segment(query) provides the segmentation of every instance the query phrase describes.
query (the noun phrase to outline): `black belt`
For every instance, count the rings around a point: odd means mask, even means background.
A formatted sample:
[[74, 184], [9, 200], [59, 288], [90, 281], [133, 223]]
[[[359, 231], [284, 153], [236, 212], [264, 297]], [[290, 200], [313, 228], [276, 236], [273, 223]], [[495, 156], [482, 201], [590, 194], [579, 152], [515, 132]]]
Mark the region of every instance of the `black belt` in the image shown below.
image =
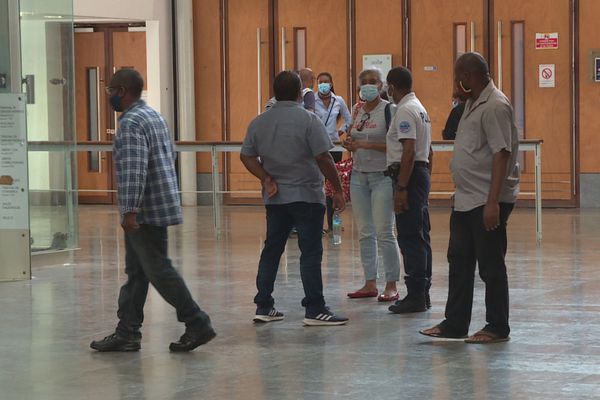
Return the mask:
[[424, 161], [415, 161], [414, 164], [415, 167], [423, 167], [427, 168], [429, 167], [429, 163]]

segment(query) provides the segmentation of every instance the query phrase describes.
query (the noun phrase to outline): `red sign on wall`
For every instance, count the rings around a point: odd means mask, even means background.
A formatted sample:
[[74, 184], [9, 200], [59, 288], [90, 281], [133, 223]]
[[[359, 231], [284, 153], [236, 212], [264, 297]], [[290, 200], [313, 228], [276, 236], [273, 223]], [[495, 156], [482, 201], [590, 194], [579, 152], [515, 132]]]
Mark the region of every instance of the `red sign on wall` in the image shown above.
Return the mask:
[[536, 49], [558, 49], [558, 45], [559, 33], [536, 33]]

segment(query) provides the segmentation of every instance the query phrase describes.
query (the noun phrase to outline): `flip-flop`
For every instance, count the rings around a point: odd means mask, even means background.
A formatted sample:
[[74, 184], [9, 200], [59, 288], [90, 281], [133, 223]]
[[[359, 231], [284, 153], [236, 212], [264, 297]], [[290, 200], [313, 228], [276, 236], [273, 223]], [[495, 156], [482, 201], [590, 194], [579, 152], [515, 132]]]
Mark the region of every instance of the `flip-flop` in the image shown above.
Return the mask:
[[[425, 336], [426, 336], [438, 339], [457, 339], [462, 340], [467, 338], [467, 335], [457, 336], [448, 335], [444, 334], [442, 327], [439, 325], [437, 325], [433, 327], [428, 329], [420, 330], [419, 333]], [[436, 328], [440, 331], [439, 335], [438, 333], [428, 333], [424, 331], [431, 329], [433, 329]]]
[[399, 300], [399, 293], [394, 294], [396, 295], [391, 296], [384, 294], [379, 295], [378, 300], [380, 302], [388, 302], [395, 301]]
[[[510, 340], [510, 336], [504, 337], [499, 336], [499, 335], [489, 331], [484, 330], [480, 330], [465, 340], [465, 343], [472, 344], [492, 344], [497, 343], [506, 342]], [[482, 340], [475, 340], [479, 337], [483, 337], [488, 339]]]
[[378, 292], [379, 291], [376, 290], [368, 292], [355, 291], [357, 292], [347, 293], [347, 296], [352, 299], [367, 298], [377, 297], [378, 296]]

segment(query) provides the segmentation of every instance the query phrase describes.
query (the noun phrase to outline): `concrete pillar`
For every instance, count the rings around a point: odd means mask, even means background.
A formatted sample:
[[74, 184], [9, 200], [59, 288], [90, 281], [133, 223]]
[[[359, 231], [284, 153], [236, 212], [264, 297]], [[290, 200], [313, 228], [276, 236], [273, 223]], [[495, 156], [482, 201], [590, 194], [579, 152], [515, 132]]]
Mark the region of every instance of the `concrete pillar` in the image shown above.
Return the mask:
[[[179, 131], [179, 141], [196, 141], [195, 114], [194, 56], [193, 15], [192, 0], [176, 0], [176, 7], [177, 61], [178, 108], [177, 110]], [[179, 163], [180, 167], [181, 188], [183, 192], [196, 190], [197, 180], [196, 153], [180, 153]], [[197, 193], [183, 193], [181, 203], [185, 206], [197, 206]]]

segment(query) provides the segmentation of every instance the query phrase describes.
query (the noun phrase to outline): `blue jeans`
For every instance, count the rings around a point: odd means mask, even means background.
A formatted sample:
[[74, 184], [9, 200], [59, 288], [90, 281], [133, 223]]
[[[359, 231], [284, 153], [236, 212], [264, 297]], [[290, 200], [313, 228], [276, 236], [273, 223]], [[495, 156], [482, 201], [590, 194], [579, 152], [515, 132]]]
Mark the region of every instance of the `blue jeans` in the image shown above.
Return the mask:
[[379, 257], [380, 253], [384, 265], [386, 282], [395, 282], [399, 280], [400, 272], [400, 252], [394, 232], [393, 188], [392, 181], [381, 172], [375, 172], [365, 173], [353, 170], [350, 185], [353, 212], [359, 232], [359, 237], [361, 260], [366, 280], [376, 280], [378, 275]]
[[269, 309], [273, 307], [274, 301], [272, 294], [280, 260], [285, 248], [291, 230], [294, 226], [298, 233], [298, 244], [301, 252], [300, 263], [300, 272], [305, 294], [302, 304], [308, 312], [321, 311], [325, 305], [322, 280], [321, 267], [323, 250], [322, 239], [323, 220], [326, 206], [316, 203], [297, 202], [288, 204], [266, 206], [267, 235], [259, 263], [256, 281], [258, 292], [253, 300], [259, 309]]
[[404, 260], [405, 274], [405, 281], [409, 296], [422, 297], [429, 288], [431, 279], [431, 247], [429, 233], [430, 229], [428, 207], [428, 199], [430, 188], [430, 177], [428, 167], [416, 163], [407, 188], [408, 193], [409, 209], [403, 213], [396, 215], [396, 220], [398, 236], [398, 243]]
[[210, 318], [197, 304], [193, 299], [185, 283], [179, 274], [173, 267], [167, 254], [168, 244], [167, 228], [148, 225], [141, 225], [137, 231], [125, 234], [125, 241], [126, 251], [125, 258], [126, 266], [125, 271], [128, 277], [127, 282], [121, 288], [118, 303], [118, 314], [119, 322], [116, 330], [121, 336], [130, 337], [141, 337], [140, 330], [144, 317], [143, 310], [150, 282], [163, 298], [176, 309], [178, 321], [185, 323], [187, 331], [201, 331], [211, 326]]

